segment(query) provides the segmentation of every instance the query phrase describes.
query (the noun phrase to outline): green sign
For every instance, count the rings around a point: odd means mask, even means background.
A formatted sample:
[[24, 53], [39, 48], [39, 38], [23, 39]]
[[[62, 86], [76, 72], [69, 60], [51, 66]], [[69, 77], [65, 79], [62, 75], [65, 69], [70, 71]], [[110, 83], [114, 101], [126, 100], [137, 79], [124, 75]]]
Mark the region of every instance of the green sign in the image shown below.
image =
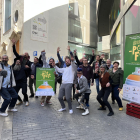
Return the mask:
[[126, 36], [125, 48], [124, 63], [124, 82], [125, 82], [127, 77], [133, 73], [136, 72], [135, 70], [137, 69], [137, 73], [139, 68], [140, 68], [140, 34], [132, 34], [134, 35], [130, 35]]
[[54, 95], [55, 87], [55, 77], [54, 73], [55, 69], [53, 68], [37, 68], [36, 73], [36, 96], [52, 96]]

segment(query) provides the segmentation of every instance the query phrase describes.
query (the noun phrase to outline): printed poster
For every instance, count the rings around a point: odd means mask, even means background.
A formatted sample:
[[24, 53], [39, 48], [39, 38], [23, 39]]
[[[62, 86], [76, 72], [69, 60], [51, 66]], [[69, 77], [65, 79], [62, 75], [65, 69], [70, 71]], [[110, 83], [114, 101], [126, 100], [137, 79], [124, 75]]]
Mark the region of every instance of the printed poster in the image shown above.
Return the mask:
[[126, 36], [125, 48], [124, 63], [124, 83], [125, 83], [123, 87], [123, 99], [127, 100], [128, 101], [140, 104], [140, 34], [132, 34], [134, 35], [130, 35]]
[[36, 73], [36, 96], [54, 96], [55, 86], [55, 77], [54, 73], [55, 69], [53, 68], [37, 68]]
[[47, 31], [48, 25], [47, 14], [43, 13], [40, 14], [36, 16], [31, 19], [31, 39], [34, 40], [44, 42], [48, 42], [48, 29]]

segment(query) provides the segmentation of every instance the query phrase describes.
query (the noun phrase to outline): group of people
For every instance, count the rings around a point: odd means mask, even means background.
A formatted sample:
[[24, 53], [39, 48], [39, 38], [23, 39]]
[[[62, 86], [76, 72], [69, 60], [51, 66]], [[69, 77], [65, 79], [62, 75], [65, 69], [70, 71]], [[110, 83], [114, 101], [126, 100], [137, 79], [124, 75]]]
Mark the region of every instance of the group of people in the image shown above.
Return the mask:
[[[122, 102], [119, 96], [119, 92], [120, 92], [123, 86], [123, 70], [119, 66], [119, 62], [114, 62], [112, 66], [110, 59], [105, 62], [103, 59], [103, 55], [97, 55], [95, 61], [94, 51], [92, 51], [93, 55], [89, 63], [86, 56], [79, 60], [75, 49], [73, 53], [68, 45], [68, 49], [70, 56], [66, 56], [64, 62], [60, 55], [60, 47], [57, 48], [58, 63], [55, 63], [55, 61], [52, 57], [47, 64], [45, 53], [46, 54], [45, 50], [42, 51], [39, 58], [35, 57], [33, 62], [30, 61], [30, 57], [28, 53], [26, 53], [23, 55], [19, 55], [16, 50], [15, 42], [16, 41], [12, 40], [13, 46], [13, 52], [15, 56], [14, 62], [11, 67], [8, 63], [8, 59], [9, 60], [7, 55], [2, 55], [2, 60], [0, 64], [0, 95], [4, 100], [1, 106], [0, 111], [0, 116], [9, 116], [6, 112], [8, 106], [8, 111], [17, 112], [17, 109], [15, 109], [15, 105], [22, 105], [25, 101], [25, 106], [29, 106], [29, 101], [28, 97], [27, 92], [27, 86], [28, 88], [27, 80], [29, 77], [29, 87], [31, 95], [29, 97], [32, 98], [35, 96], [35, 98], [39, 98], [35, 94], [33, 87], [33, 83], [36, 87], [36, 67], [51, 68], [55, 69], [54, 76], [55, 74], [55, 94], [56, 92], [57, 83], [61, 84], [60, 85], [58, 99], [61, 105], [61, 109], [57, 110], [61, 112], [66, 110], [64, 101], [66, 100], [68, 104], [69, 110], [70, 115], [73, 113], [72, 104], [72, 88], [73, 90], [73, 99], [76, 99], [79, 105], [75, 108], [86, 110], [81, 114], [84, 116], [89, 114], [89, 100], [91, 92], [90, 86], [94, 86], [94, 78], [96, 83], [97, 96], [97, 100], [100, 104], [99, 110], [106, 110], [106, 106], [109, 111], [108, 116], [115, 115], [112, 108], [108, 101], [108, 98], [111, 92], [112, 94], [112, 104], [114, 104], [116, 99], [120, 111], [124, 110], [123, 109]], [[41, 106], [46, 105], [44, 103], [51, 104], [51, 96], [41, 96]], [[23, 99], [18, 95], [19, 89], [22, 89], [22, 93], [24, 97]], [[101, 86], [100, 90], [99, 82]]]

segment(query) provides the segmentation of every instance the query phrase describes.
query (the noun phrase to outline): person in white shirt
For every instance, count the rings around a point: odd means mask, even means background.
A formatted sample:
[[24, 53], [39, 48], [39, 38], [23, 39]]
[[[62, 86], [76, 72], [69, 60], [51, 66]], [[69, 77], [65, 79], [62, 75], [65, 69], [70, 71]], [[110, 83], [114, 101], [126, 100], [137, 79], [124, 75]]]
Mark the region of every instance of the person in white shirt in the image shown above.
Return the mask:
[[59, 91], [59, 95], [58, 98], [60, 103], [62, 107], [60, 110], [57, 110], [61, 112], [65, 110], [66, 110], [65, 105], [63, 100], [63, 96], [65, 96], [68, 103], [69, 109], [69, 113], [71, 114], [73, 113], [71, 99], [71, 93], [74, 80], [76, 71], [77, 71], [77, 67], [75, 63], [74, 64], [74, 59], [72, 56], [71, 59], [68, 57], [66, 57], [65, 62], [67, 66], [66, 68], [58, 68], [55, 64], [55, 62], [53, 63], [54, 67], [58, 72], [63, 74], [62, 77], [62, 84]]

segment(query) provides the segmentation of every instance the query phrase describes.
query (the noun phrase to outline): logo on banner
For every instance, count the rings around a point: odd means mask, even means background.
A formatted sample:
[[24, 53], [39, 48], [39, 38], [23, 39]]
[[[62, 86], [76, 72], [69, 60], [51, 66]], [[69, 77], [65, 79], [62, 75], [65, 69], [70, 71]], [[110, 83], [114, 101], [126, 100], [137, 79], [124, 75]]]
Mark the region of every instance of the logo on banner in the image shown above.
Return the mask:
[[[135, 61], [137, 61], [137, 59], [140, 54], [140, 47], [139, 43], [140, 45], [140, 40], [136, 41], [133, 42], [133, 46], [132, 50], [128, 51], [132, 53], [132, 55], [136, 56], [135, 57]], [[137, 45], [139, 46], [136, 46]]]

